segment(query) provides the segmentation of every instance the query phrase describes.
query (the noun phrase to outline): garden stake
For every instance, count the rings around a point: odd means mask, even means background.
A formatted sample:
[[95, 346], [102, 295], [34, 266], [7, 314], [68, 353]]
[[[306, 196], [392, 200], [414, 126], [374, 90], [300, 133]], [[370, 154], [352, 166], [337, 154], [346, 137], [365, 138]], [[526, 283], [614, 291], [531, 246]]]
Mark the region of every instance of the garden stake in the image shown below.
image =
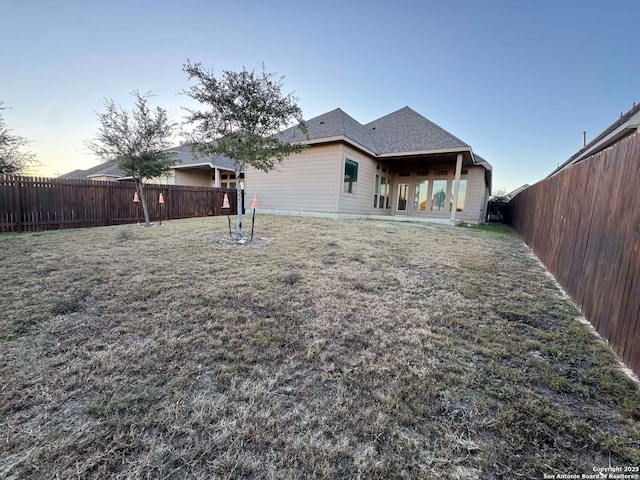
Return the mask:
[[230, 216], [230, 206], [228, 196], [226, 192], [224, 195], [222, 209], [227, 209], [227, 213], [229, 229], [229, 235], [231, 239], [232, 237], [231, 229]]
[[135, 203], [136, 211], [136, 220], [138, 224], [140, 224], [139, 217], [139, 205], [140, 199], [139, 201], [138, 191], [134, 192], [134, 197], [133, 202]]
[[254, 232], [255, 214], [256, 210], [258, 207], [257, 195], [255, 192], [253, 198], [252, 202], [251, 207], [253, 211], [252, 216], [251, 240], [253, 240]]
[[160, 222], [159, 224], [161, 227], [162, 223], [162, 216], [163, 211], [164, 201], [162, 192], [160, 192], [159, 197], [160, 216]]

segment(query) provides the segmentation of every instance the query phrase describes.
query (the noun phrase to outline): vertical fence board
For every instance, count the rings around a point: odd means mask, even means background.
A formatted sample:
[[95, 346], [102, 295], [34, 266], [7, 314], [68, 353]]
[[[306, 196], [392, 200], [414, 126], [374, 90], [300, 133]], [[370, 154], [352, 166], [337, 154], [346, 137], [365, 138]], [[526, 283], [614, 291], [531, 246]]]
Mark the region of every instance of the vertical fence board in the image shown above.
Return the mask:
[[511, 201], [512, 225], [572, 298], [602, 337], [608, 341], [620, 357], [636, 374], [640, 374], [640, 245], [640, 204], [637, 200], [636, 193], [640, 180], [640, 134], [635, 134], [583, 161], [567, 168], [523, 191]]

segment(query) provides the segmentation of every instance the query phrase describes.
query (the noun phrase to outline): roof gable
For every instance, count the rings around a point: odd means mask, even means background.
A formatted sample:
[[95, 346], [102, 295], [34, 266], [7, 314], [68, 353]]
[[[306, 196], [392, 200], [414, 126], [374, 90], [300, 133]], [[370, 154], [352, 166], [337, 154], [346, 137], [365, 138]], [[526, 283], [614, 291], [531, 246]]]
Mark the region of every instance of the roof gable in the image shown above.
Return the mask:
[[386, 154], [448, 149], [470, 148], [469, 145], [408, 107], [403, 108], [364, 125], [355, 120], [339, 108], [318, 116], [306, 121], [308, 132], [307, 136], [297, 127], [291, 127], [277, 135], [282, 141], [300, 142], [334, 138], [343, 136], [366, 148], [377, 155]]
[[278, 134], [278, 138], [284, 141], [293, 142], [301, 142], [332, 138], [343, 136], [374, 152], [378, 151], [377, 150], [375, 143], [367, 128], [351, 117], [339, 108], [305, 121], [308, 130], [306, 136], [298, 126], [291, 127]]
[[470, 148], [469, 145], [408, 107], [405, 107], [397, 111], [382, 117], [365, 125], [370, 131], [376, 143], [379, 147], [378, 154], [397, 153], [436, 150], [454, 148]]

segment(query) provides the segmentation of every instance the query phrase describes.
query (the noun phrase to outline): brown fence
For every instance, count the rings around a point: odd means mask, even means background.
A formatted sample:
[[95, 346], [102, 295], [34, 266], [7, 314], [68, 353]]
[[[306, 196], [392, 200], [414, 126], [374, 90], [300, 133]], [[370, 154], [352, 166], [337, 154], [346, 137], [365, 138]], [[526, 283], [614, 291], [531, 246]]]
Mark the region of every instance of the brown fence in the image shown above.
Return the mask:
[[611, 147], [526, 189], [510, 202], [513, 226], [572, 298], [602, 337], [608, 340], [621, 358], [635, 373], [640, 374], [640, 194], [640, 134], [636, 134]]
[[[0, 175], [0, 232], [16, 232], [112, 225], [138, 222], [144, 219], [141, 205], [137, 206], [133, 201], [135, 189], [133, 182], [107, 182], [53, 178], [41, 178]], [[161, 214], [163, 220], [216, 215], [223, 215], [222, 206], [224, 193], [229, 193], [232, 216], [236, 214], [235, 190], [217, 189], [205, 187], [174, 185], [146, 185], [145, 189], [150, 218], [153, 222], [159, 220]], [[159, 204], [159, 196], [162, 192], [165, 203], [162, 208]]]

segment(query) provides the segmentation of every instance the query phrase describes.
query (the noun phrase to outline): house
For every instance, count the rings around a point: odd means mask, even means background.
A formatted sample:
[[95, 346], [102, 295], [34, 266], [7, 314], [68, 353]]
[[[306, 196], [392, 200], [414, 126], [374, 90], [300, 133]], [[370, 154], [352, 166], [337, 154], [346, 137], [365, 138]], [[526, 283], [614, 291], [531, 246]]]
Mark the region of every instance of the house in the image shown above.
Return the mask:
[[[153, 179], [148, 183], [218, 187], [236, 189], [235, 169], [232, 161], [226, 157], [218, 155], [194, 158], [190, 145], [183, 145], [169, 149], [175, 153], [175, 163], [169, 172], [161, 177]], [[86, 179], [101, 181], [126, 181], [132, 179], [121, 171], [115, 161], [111, 160], [102, 163], [86, 170], [75, 170], [61, 176], [61, 178]], [[243, 174], [241, 174], [241, 182], [243, 182]]]
[[513, 199], [516, 196], [523, 191], [527, 189], [530, 185], [525, 183], [525, 184], [510, 192], [503, 196], [505, 197], [509, 200]]
[[617, 143], [636, 132], [640, 131], [640, 102], [633, 104], [632, 108], [626, 112], [621, 114], [619, 118], [576, 153], [547, 176], [552, 177], [560, 171], [585, 159]]
[[340, 109], [336, 109], [307, 121], [307, 136], [297, 127], [289, 128], [278, 135], [284, 141], [306, 144], [308, 148], [301, 153], [289, 156], [271, 172], [267, 173], [248, 167], [246, 174], [246, 189], [249, 194], [258, 193], [262, 212], [273, 213], [316, 215], [340, 218], [389, 217], [475, 223], [484, 221], [487, 201], [491, 191], [491, 165], [474, 152], [470, 146], [408, 107], [404, 108], [363, 125]]

